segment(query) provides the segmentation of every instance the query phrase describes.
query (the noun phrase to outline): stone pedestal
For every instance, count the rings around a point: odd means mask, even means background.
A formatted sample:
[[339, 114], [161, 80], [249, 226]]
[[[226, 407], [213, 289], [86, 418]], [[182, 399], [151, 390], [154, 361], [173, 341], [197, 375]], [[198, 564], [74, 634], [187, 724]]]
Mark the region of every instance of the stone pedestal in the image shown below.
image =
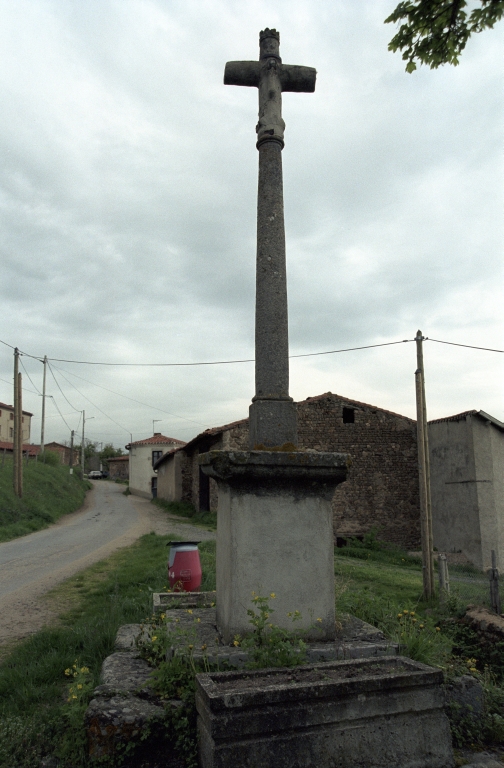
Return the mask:
[[[304, 629], [311, 640], [333, 640], [335, 636], [334, 553], [331, 502], [336, 486], [347, 478], [347, 457], [342, 454], [307, 451], [212, 451], [200, 456], [200, 466], [205, 473], [217, 481], [219, 489], [217, 539], [217, 624], [225, 642], [230, 642], [236, 634], [244, 635], [251, 631], [247, 609], [252, 608], [252, 592], [262, 595], [276, 594], [270, 603], [274, 610], [271, 619], [274, 624], [289, 629]], [[303, 619], [293, 624], [287, 613], [299, 610]]]

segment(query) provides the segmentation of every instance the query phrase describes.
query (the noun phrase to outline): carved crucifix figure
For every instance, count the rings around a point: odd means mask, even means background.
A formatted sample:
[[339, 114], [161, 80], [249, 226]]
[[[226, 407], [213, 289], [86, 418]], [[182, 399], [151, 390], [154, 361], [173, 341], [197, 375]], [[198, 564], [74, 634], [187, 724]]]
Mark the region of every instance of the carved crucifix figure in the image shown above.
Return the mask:
[[266, 449], [287, 444], [297, 445], [297, 423], [295, 406], [289, 394], [288, 326], [285, 241], [281, 152], [284, 145], [284, 123], [281, 112], [282, 91], [311, 92], [315, 90], [316, 70], [308, 67], [283, 64], [279, 54], [279, 33], [273, 29], [266, 29], [260, 33], [260, 61], [226, 63], [224, 84], [257, 87], [259, 91], [259, 120], [256, 128], [259, 159], [256, 289], [255, 352], [255, 392], [250, 409], [250, 448]]

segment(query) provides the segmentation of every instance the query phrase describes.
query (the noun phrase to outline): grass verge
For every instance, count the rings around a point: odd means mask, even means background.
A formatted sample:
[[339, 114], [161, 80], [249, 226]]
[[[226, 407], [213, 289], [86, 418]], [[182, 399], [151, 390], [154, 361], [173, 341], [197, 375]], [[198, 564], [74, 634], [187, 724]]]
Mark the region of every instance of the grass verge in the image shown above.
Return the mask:
[[[58, 626], [44, 629], [18, 645], [0, 665], [0, 765], [12, 768], [33, 768], [46, 756], [57, 756], [61, 768], [79, 768], [88, 764], [82, 718], [90, 697], [83, 697], [77, 707], [68, 705], [69, 678], [64, 673], [76, 664], [78, 669], [89, 668], [90, 691], [97, 684], [102, 662], [112, 651], [117, 630], [122, 624], [142, 622], [152, 611], [152, 592], [163, 590], [167, 585], [167, 542], [175, 537], [150, 534], [143, 537], [133, 546], [120, 551], [71, 578], [47, 596], [54, 604], [71, 603], [73, 608], [59, 617]], [[202, 589], [215, 589], [215, 542], [204, 542], [199, 545], [204, 577]]]
[[4, 542], [47, 527], [55, 522], [63, 515], [76, 511], [83, 504], [87, 491], [92, 485], [86, 480], [81, 480], [76, 472], [70, 476], [68, 467], [60, 465], [54, 466], [40, 462], [31, 461], [23, 464], [23, 496], [20, 500], [14, 493], [13, 484], [13, 459], [3, 456], [0, 460], [0, 542]]
[[214, 512], [206, 512], [196, 511], [193, 505], [185, 502], [171, 502], [158, 498], [153, 498], [152, 503], [172, 515], [183, 518], [190, 523], [209, 530], [216, 530], [217, 526], [217, 514]]

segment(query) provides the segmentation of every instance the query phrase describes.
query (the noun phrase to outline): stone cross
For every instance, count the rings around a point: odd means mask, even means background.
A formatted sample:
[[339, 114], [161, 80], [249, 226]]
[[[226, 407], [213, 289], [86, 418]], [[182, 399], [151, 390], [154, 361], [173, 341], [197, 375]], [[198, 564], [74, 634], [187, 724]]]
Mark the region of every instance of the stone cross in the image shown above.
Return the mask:
[[316, 69], [308, 67], [283, 64], [279, 54], [279, 33], [274, 29], [266, 29], [260, 33], [260, 61], [236, 61], [225, 64], [224, 84], [257, 87], [259, 92], [259, 121], [256, 128], [259, 157], [256, 288], [255, 351], [255, 395], [250, 406], [249, 439], [251, 449], [267, 449], [288, 444], [297, 445], [297, 426], [296, 409], [289, 392], [288, 325], [285, 242], [281, 152], [284, 146], [284, 123], [281, 112], [281, 95], [283, 91], [310, 92], [315, 91]]

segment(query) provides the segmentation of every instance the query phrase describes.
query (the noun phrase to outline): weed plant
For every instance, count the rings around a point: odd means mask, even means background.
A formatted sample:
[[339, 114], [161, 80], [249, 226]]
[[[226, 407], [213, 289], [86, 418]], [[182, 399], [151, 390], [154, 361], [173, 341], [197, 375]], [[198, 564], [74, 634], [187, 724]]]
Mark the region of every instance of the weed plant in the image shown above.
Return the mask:
[[49, 451], [44, 453], [47, 463], [32, 460], [23, 463], [23, 496], [20, 500], [14, 493], [13, 484], [13, 460], [4, 456], [0, 459], [0, 542], [7, 541], [47, 527], [58, 520], [61, 516], [75, 511], [83, 504], [87, 490], [92, 487], [87, 480], [81, 480], [76, 474], [70, 475], [68, 466], [54, 465]]

